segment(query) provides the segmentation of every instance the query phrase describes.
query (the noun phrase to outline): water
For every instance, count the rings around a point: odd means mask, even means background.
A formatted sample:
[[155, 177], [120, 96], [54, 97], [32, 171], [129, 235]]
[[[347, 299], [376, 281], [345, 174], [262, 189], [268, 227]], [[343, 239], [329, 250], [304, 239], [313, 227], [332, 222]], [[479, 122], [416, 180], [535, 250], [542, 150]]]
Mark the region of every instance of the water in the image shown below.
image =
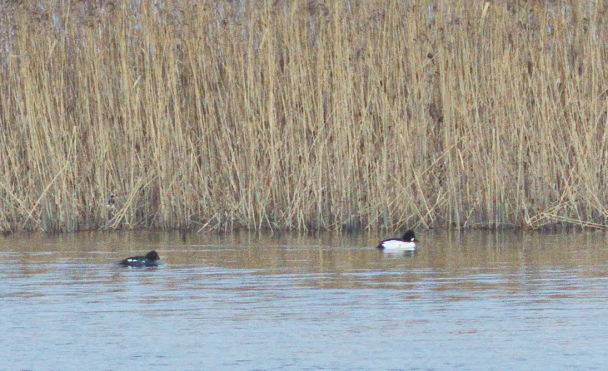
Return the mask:
[[[565, 234], [465, 232], [419, 233], [421, 249], [414, 254], [384, 254], [374, 249], [380, 236], [346, 236], [331, 234], [317, 236], [237, 234], [228, 236], [188, 235], [184, 241], [178, 233], [131, 232], [127, 233], [83, 233], [68, 235], [14, 235], [0, 240], [0, 370], [281, 370], [287, 369], [308, 370], [471, 370], [604, 369], [608, 361], [608, 305], [608, 235], [598, 232]], [[142, 254], [154, 248], [160, 253], [162, 264], [159, 268], [127, 269], [114, 264], [127, 256]]]

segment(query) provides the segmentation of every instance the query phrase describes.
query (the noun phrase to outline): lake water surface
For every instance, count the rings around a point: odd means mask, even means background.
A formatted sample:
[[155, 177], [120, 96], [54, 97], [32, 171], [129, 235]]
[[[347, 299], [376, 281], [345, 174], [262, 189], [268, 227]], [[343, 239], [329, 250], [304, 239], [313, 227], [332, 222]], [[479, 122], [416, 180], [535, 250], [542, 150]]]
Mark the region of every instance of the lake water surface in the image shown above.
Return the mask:
[[[191, 234], [138, 232], [14, 235], [0, 239], [0, 370], [311, 370], [605, 370], [608, 363], [608, 237], [604, 232], [563, 233], [419, 232], [420, 250], [413, 254], [385, 254], [373, 248], [383, 236], [327, 234], [312, 236], [242, 233], [222, 236]], [[162, 264], [157, 268], [129, 269], [115, 264], [128, 256], [144, 254], [153, 248], [160, 253]]]

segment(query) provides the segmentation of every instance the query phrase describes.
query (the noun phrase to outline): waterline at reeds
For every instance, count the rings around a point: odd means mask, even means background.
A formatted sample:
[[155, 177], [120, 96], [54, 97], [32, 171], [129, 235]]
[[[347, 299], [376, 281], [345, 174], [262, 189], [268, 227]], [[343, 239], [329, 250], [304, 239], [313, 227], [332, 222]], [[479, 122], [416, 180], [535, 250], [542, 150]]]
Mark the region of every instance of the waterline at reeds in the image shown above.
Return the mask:
[[174, 1], [58, 2], [44, 1], [1, 4], [0, 42], [0, 230], [72, 231], [95, 228], [178, 228], [200, 230], [264, 229], [400, 229], [410, 225], [420, 228], [534, 228], [562, 224], [602, 228], [606, 223], [608, 142], [606, 84], [607, 36], [604, 19], [608, 8], [592, 2], [498, 2], [368, 1]]

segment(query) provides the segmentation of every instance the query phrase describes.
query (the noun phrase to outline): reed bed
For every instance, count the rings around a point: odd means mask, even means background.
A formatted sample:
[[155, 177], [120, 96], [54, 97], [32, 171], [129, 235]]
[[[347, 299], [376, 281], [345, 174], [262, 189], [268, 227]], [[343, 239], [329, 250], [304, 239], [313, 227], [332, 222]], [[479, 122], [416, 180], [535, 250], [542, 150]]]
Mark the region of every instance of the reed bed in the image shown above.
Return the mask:
[[63, 2], [42, 0], [1, 3], [0, 21], [0, 230], [76, 231], [85, 229], [148, 228], [231, 231], [236, 229], [347, 230], [397, 230], [405, 228], [538, 228], [563, 225], [604, 228], [608, 212], [607, 125], [607, 6], [601, 1], [508, 1], [504, 2], [438, 1], [145, 1]]

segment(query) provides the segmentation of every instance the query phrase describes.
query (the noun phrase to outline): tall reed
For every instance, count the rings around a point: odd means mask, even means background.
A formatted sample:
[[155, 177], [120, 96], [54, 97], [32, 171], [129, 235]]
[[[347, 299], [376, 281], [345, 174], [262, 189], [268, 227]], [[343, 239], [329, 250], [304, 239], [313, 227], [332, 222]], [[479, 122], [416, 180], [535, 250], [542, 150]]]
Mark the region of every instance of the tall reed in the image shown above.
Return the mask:
[[95, 228], [190, 228], [201, 230], [263, 229], [338, 229], [463, 228], [541, 227], [560, 224], [605, 227], [608, 201], [606, 64], [607, 58], [606, 5], [589, 1], [520, 2], [421, 1], [160, 1], [61, 2], [42, 0], [0, 4], [0, 230], [72, 231]]

